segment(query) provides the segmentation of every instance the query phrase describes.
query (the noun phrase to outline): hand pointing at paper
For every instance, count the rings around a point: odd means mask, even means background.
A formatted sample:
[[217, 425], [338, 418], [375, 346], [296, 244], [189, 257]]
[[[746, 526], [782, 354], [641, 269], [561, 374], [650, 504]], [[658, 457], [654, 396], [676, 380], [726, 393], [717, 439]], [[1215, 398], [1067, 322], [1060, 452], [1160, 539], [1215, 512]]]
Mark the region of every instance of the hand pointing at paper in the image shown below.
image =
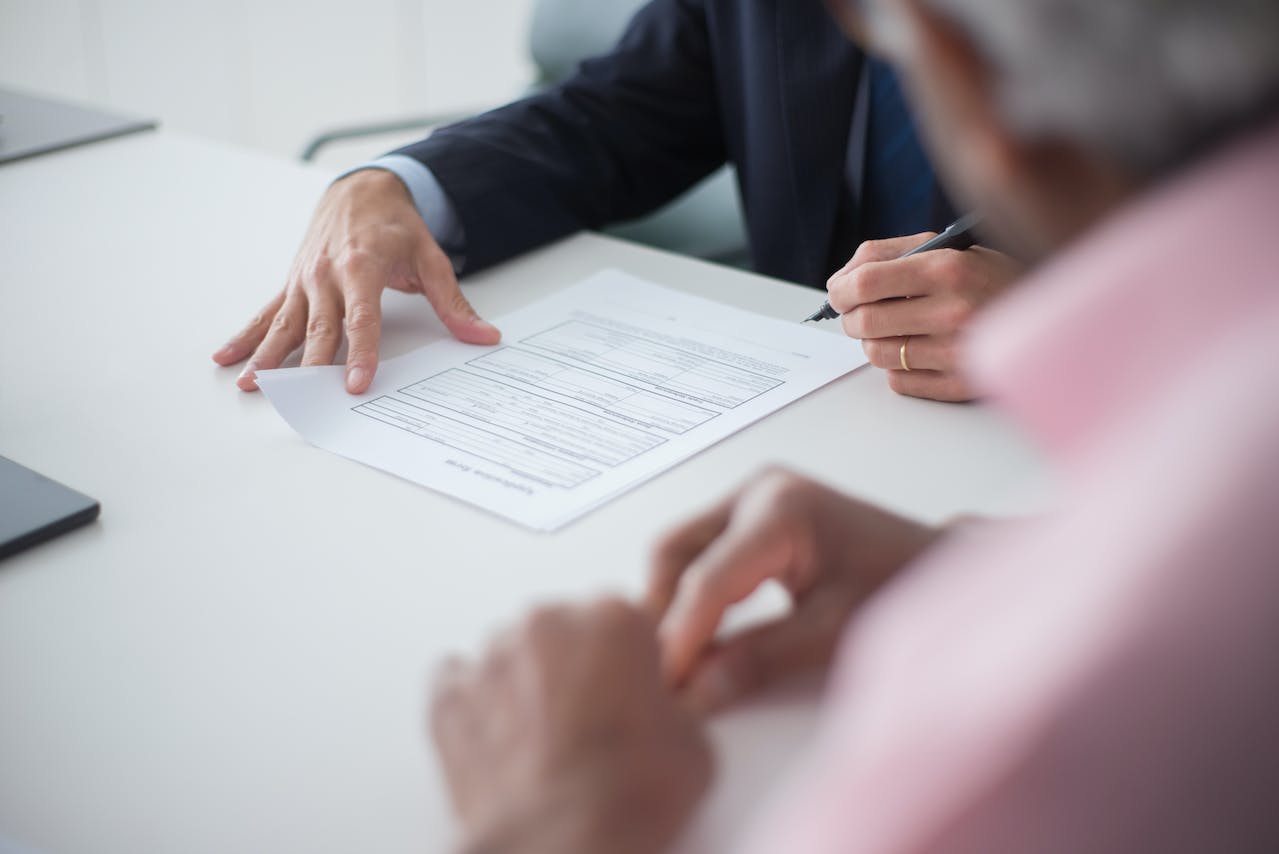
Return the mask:
[[[716, 507], [668, 535], [656, 551], [648, 592], [649, 609], [662, 617], [659, 630], [665, 675], [702, 711], [713, 711], [750, 695], [787, 675], [826, 667], [851, 613], [886, 581], [936, 540], [941, 532], [894, 515], [787, 472], [773, 470], [755, 479]], [[780, 582], [792, 596], [793, 608], [785, 618], [716, 643], [715, 636], [726, 610], [771, 579]]]
[[320, 202], [292, 266], [286, 286], [247, 325], [212, 356], [217, 363], [226, 367], [250, 359], [236, 382], [243, 391], [256, 390], [255, 371], [278, 367], [290, 354], [302, 348], [302, 365], [332, 364], [345, 330], [348, 340], [346, 390], [352, 394], [366, 391], [377, 369], [381, 326], [381, 295], [385, 288], [423, 294], [454, 337], [467, 343], [494, 344], [500, 340], [500, 331], [479, 317], [461, 292], [450, 262], [419, 215], [405, 186], [394, 175], [378, 170], [364, 170], [332, 184]]

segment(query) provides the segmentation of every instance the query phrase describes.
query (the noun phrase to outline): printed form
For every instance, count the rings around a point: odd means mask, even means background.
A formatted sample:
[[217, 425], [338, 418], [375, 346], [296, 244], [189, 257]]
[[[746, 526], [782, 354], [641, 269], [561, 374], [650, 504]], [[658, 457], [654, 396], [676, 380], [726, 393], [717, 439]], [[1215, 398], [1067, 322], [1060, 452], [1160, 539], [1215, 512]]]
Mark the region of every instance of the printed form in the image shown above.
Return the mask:
[[321, 448], [386, 471], [539, 530], [553, 530], [867, 362], [859, 345], [850, 339], [684, 294], [617, 271], [606, 271], [495, 321], [505, 336], [501, 345], [480, 348], [447, 339], [382, 364], [370, 392], [355, 398], [344, 392], [341, 365], [259, 372], [259, 384], [283, 418], [306, 439]]

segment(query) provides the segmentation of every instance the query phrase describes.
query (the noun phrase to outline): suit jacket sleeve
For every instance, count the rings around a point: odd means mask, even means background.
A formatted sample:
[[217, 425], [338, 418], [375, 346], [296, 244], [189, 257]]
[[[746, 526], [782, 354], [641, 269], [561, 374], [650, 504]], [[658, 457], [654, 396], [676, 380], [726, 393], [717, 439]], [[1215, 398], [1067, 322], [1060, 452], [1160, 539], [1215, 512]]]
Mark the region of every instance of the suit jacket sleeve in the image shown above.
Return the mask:
[[431, 170], [456, 209], [464, 232], [467, 272], [473, 272], [579, 230], [642, 216], [672, 199], [723, 164], [726, 158], [704, 0], [655, 0], [638, 13], [612, 54], [586, 61], [568, 81], [545, 92], [433, 133], [430, 137], [395, 152], [415, 158]]

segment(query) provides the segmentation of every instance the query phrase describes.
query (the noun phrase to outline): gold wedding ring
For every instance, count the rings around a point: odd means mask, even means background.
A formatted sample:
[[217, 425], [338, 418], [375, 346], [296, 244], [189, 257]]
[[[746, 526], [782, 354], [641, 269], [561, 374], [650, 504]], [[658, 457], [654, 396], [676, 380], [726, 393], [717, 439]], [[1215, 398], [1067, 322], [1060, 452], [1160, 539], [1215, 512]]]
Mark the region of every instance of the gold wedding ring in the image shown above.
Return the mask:
[[909, 336], [904, 339], [900, 349], [900, 361], [902, 369], [907, 372], [911, 372], [912, 370], [907, 361], [907, 348], [910, 338]]

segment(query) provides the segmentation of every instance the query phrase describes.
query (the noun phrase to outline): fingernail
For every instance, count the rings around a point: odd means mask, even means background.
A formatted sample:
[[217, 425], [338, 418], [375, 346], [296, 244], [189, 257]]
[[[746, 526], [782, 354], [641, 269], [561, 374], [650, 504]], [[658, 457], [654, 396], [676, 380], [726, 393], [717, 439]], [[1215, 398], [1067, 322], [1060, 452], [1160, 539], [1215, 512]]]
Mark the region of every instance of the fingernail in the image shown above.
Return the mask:
[[353, 367], [348, 371], [347, 378], [347, 388], [349, 392], [356, 393], [363, 391], [367, 381], [367, 372], [361, 367]]
[[229, 357], [231, 350], [231, 344], [226, 344], [215, 352], [212, 357], [216, 360], [221, 360]]
[[249, 364], [241, 373], [238, 377], [236, 382], [239, 387], [244, 390], [252, 390], [257, 388], [255, 375], [256, 369], [255, 365]]

